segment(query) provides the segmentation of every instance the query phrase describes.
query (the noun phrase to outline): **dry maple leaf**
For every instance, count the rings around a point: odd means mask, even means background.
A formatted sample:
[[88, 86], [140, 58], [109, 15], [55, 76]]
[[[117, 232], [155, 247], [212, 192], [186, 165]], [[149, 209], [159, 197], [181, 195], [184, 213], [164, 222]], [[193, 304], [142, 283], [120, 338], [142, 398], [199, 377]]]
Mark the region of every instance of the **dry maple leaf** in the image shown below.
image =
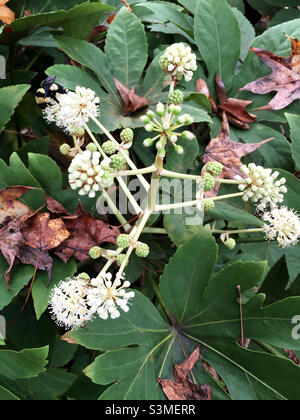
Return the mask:
[[6, 6], [6, 2], [7, 4], [9, 0], [0, 0], [0, 21], [1, 21], [5, 24], [11, 24], [15, 19], [15, 13], [10, 9]]
[[[266, 143], [274, 139], [273, 138], [267, 139], [258, 143], [246, 144], [233, 141], [230, 138], [230, 128], [225, 111], [223, 114], [223, 120], [221, 130], [218, 136], [214, 139], [212, 139], [206, 149], [203, 159], [203, 163], [205, 164], [209, 162], [220, 162], [224, 167], [222, 174], [219, 178], [224, 178], [233, 179], [236, 175], [245, 176], [240, 170], [240, 168], [243, 164], [241, 158], [246, 155], [253, 152]], [[206, 193], [206, 198], [216, 196], [221, 184], [217, 184], [213, 191]]]
[[56, 219], [50, 220], [50, 213], [42, 213], [36, 215], [33, 217], [28, 219], [22, 231], [25, 240], [25, 244], [33, 248], [38, 249], [42, 251], [47, 251], [53, 249], [57, 247], [66, 239], [70, 236], [70, 234], [66, 227], [64, 223], [61, 219]]
[[17, 218], [23, 218], [29, 216], [33, 214], [32, 210], [26, 205], [17, 200], [23, 195], [23, 194], [32, 189], [31, 187], [19, 186], [15, 186], [7, 188], [0, 191], [0, 224], [9, 216], [14, 216]]
[[128, 116], [141, 109], [149, 105], [149, 100], [146, 98], [140, 96], [135, 93], [135, 88], [133, 87], [130, 89], [125, 86], [115, 78], [114, 77], [114, 81], [117, 88], [122, 98], [125, 105], [124, 116]]
[[100, 245], [105, 242], [109, 242], [115, 244], [116, 240], [120, 233], [119, 228], [109, 225], [101, 220], [96, 220], [92, 214], [84, 212], [80, 204], [75, 214], [71, 216], [66, 216], [62, 217], [65, 224], [70, 234], [70, 235], [58, 248], [54, 250], [55, 254], [66, 263], [73, 255], [78, 261], [86, 261], [89, 257], [89, 251], [92, 247]]
[[228, 98], [227, 95], [225, 86], [218, 74], [216, 76], [216, 89], [219, 101], [219, 105], [216, 105], [215, 101], [210, 93], [206, 83], [203, 79], [198, 79], [196, 83], [196, 91], [203, 94], [208, 97], [212, 107], [213, 112], [219, 116], [222, 117], [223, 112], [225, 112], [228, 120], [234, 125], [242, 129], [249, 130], [250, 128], [249, 123], [254, 123], [257, 119], [256, 115], [247, 112], [246, 107], [250, 105], [253, 101], [248, 101], [235, 98]]
[[257, 94], [266, 94], [274, 91], [278, 92], [272, 100], [267, 105], [260, 108], [257, 110], [278, 110], [283, 109], [296, 100], [300, 98], [300, 41], [290, 37], [292, 43], [291, 54], [289, 57], [278, 56], [267, 50], [256, 48], [250, 48], [264, 63], [272, 69], [272, 73], [270, 75], [248, 84], [239, 90], [248, 90]]
[[194, 383], [189, 379], [189, 375], [191, 371], [199, 359], [200, 353], [199, 346], [191, 355], [188, 359], [186, 359], [183, 363], [179, 365], [175, 365], [174, 370], [174, 380], [167, 380], [159, 378], [158, 377], [158, 381], [161, 385], [165, 394], [169, 400], [212, 400], [212, 391], [210, 386], [206, 385], [200, 386]]

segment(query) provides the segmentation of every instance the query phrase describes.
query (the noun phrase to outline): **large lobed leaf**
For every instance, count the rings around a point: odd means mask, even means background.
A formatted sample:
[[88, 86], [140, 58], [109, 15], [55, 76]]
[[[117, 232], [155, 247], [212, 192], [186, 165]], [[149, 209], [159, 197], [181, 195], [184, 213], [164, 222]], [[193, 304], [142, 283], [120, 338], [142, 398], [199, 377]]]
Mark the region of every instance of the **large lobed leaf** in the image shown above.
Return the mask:
[[[105, 352], [84, 372], [96, 383], [105, 385], [113, 384], [101, 395], [101, 399], [162, 399], [163, 395], [157, 381], [158, 376], [165, 379], [172, 378], [173, 363], [181, 363], [200, 344], [201, 358], [207, 362], [219, 373], [228, 389], [230, 395], [204, 371], [201, 363], [197, 363], [193, 378], [200, 385], [207, 384], [212, 387], [215, 399], [231, 398], [236, 399], [299, 399], [299, 390], [294, 385], [300, 378], [300, 368], [284, 357], [277, 357], [258, 350], [246, 350], [238, 345], [241, 336], [237, 286], [240, 285], [243, 293], [250, 290], [260, 282], [266, 267], [266, 262], [239, 262], [229, 265], [215, 276], [213, 275], [217, 256], [217, 249], [213, 239], [208, 231], [204, 230], [197, 234], [184, 246], [179, 249], [168, 265], [161, 279], [160, 290], [164, 301], [172, 315], [172, 327], [164, 321], [153, 304], [144, 296], [137, 292], [129, 312], [114, 321], [95, 320], [84, 329], [68, 333], [65, 339], [73, 341], [88, 348]], [[275, 346], [299, 349], [300, 343], [293, 339], [291, 333], [291, 320], [299, 308], [300, 298], [289, 298], [267, 307], [263, 307], [265, 295], [255, 295], [247, 304], [243, 305], [243, 317], [245, 336]], [[285, 378], [278, 377], [279, 370]]]

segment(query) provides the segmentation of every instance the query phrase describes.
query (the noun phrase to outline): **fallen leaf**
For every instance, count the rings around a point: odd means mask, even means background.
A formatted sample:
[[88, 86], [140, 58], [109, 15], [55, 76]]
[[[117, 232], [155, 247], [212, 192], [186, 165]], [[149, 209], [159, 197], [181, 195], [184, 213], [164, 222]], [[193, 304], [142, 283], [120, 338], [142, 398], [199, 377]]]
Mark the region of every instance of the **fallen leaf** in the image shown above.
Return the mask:
[[210, 386], [206, 385], [200, 386], [194, 383], [189, 379], [189, 375], [191, 371], [199, 359], [200, 353], [199, 346], [191, 355], [188, 359], [186, 359], [183, 363], [179, 365], [175, 365], [174, 370], [174, 380], [169, 380], [158, 378], [158, 381], [161, 385], [165, 394], [169, 400], [212, 400], [212, 391]]
[[137, 95], [135, 92], [135, 88], [133, 87], [130, 89], [125, 86], [115, 78], [114, 77], [115, 84], [122, 98], [125, 105], [124, 116], [128, 116], [141, 109], [149, 105], [149, 103], [148, 99]]
[[78, 261], [86, 261], [89, 257], [89, 251], [92, 247], [101, 245], [102, 243], [107, 242], [115, 244], [116, 240], [120, 233], [119, 228], [111, 226], [100, 220], [96, 220], [92, 214], [84, 212], [80, 205], [74, 216], [67, 216], [63, 217], [63, 220], [70, 234], [70, 235], [58, 248], [54, 250], [55, 254], [66, 263], [73, 255]]
[[9, 0], [0, 0], [0, 21], [1, 21], [5, 24], [11, 24], [15, 19], [15, 13], [10, 9], [6, 6], [6, 2], [7, 4]]
[[16, 258], [19, 254], [20, 250], [24, 244], [24, 240], [23, 235], [21, 231], [20, 220], [13, 216], [8, 216], [3, 222], [0, 231], [0, 249], [9, 266], [5, 274], [6, 284], [7, 288], [9, 288], [10, 280], [10, 274]]
[[3, 189], [0, 193], [0, 224], [9, 216], [14, 216], [17, 218], [21, 218], [27, 216], [29, 216], [33, 214], [32, 210], [26, 205], [17, 200], [25, 193], [32, 188], [29, 187], [17, 186], [15, 187], [11, 187]]
[[235, 98], [228, 98], [227, 95], [225, 86], [218, 74], [216, 76], [216, 89], [219, 101], [219, 105], [216, 104], [212, 96], [209, 91], [208, 87], [206, 83], [203, 79], [198, 79], [196, 83], [196, 91], [205, 95], [209, 100], [212, 107], [213, 112], [222, 118], [223, 112], [225, 112], [228, 120], [230, 122], [234, 125], [242, 129], [249, 130], [250, 128], [249, 123], [254, 123], [257, 119], [256, 115], [248, 113], [246, 109], [252, 102]]
[[[224, 111], [222, 126], [220, 133], [215, 139], [212, 139], [206, 149], [203, 159], [203, 163], [205, 164], [209, 162], [220, 162], [224, 167], [222, 175], [217, 178], [223, 179], [222, 178], [232, 179], [235, 175], [245, 176], [240, 170], [240, 168], [243, 164], [241, 158], [251, 153], [256, 150], [264, 144], [274, 139], [273, 138], [267, 139], [258, 143], [246, 144], [233, 141], [230, 138], [230, 128], [226, 114]], [[215, 190], [206, 193], [206, 198], [216, 196], [218, 192], [220, 184], [216, 184]]]
[[274, 91], [278, 92], [272, 100], [267, 105], [260, 108], [257, 110], [278, 110], [283, 109], [296, 100], [300, 98], [300, 41], [290, 37], [292, 45], [290, 57], [278, 56], [267, 50], [256, 48], [250, 48], [251, 51], [258, 55], [259, 58], [268, 66], [272, 69], [272, 73], [270, 75], [248, 84], [241, 89], [243, 91], [248, 90], [257, 94], [266, 94]]
[[48, 251], [41, 251], [38, 249], [32, 248], [26, 245], [21, 248], [19, 253], [18, 256], [19, 259], [23, 264], [32, 265], [43, 271], [47, 271], [48, 273], [49, 281], [51, 278], [52, 268], [53, 264], [53, 260]]
[[235, 98], [228, 98], [227, 95], [225, 86], [222, 81], [218, 74], [216, 76], [216, 88], [219, 101], [218, 107], [221, 111], [221, 112], [225, 111], [227, 116], [228, 120], [236, 126], [243, 129], [249, 130], [250, 128], [249, 123], [254, 123], [257, 119], [256, 115], [248, 113], [246, 107], [252, 104], [252, 101], [248, 101]]
[[60, 218], [51, 220], [49, 213], [43, 213], [35, 215], [34, 217], [28, 219], [22, 231], [24, 236], [25, 244], [33, 248], [38, 249], [42, 251], [47, 251], [53, 249], [57, 247], [66, 239], [70, 236], [70, 234], [66, 227], [64, 223]]

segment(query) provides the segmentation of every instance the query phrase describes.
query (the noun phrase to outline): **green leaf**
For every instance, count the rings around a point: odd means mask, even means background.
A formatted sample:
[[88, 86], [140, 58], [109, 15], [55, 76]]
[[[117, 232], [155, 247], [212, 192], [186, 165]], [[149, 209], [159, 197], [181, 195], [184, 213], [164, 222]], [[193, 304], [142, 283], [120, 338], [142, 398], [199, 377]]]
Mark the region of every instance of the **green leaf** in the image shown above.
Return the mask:
[[268, 3], [274, 6], [281, 7], [295, 7], [299, 6], [299, 0], [284, 0], [284, 4], [283, 6], [282, 0], [266, 0], [267, 2]]
[[41, 400], [45, 401], [56, 400], [60, 399], [60, 397], [67, 392], [74, 382], [77, 376], [70, 373], [60, 369], [48, 368], [45, 372], [41, 373], [38, 377], [30, 379], [25, 379], [17, 381], [17, 385], [21, 387], [23, 391], [30, 395], [30, 400]]
[[288, 121], [291, 131], [292, 149], [292, 153], [294, 160], [295, 161], [297, 170], [300, 170], [300, 142], [299, 138], [300, 126], [300, 115], [285, 114], [286, 117]]
[[50, 195], [54, 194], [57, 190], [61, 189], [62, 181], [62, 175], [60, 170], [57, 164], [50, 157], [40, 154], [33, 153], [29, 153], [28, 156], [29, 165], [29, 169], [31, 173], [38, 181], [45, 191]]
[[147, 45], [146, 34], [143, 25], [135, 15], [125, 8], [123, 8], [117, 15], [111, 25], [106, 38], [105, 49], [106, 56], [114, 77], [120, 81], [121, 83], [129, 88], [134, 87], [138, 87], [140, 78], [147, 62]]
[[10, 289], [7, 289], [6, 285], [6, 281], [4, 277], [5, 273], [8, 269], [8, 265], [1, 253], [0, 258], [0, 311], [9, 304], [13, 298], [17, 296], [22, 289], [28, 284], [33, 275], [34, 271], [34, 267], [23, 265], [19, 265], [14, 268], [12, 272]]
[[[200, 344], [201, 360], [207, 361], [221, 376], [233, 399], [239, 399], [247, 395], [247, 399], [256, 400], [299, 399], [299, 389], [293, 385], [298, 382], [300, 377], [300, 368], [284, 357], [274, 356], [261, 351], [246, 350], [236, 345], [241, 335], [241, 325], [237, 286], [240, 286], [243, 294], [261, 282], [267, 264], [263, 262], [239, 262], [227, 266], [214, 277], [214, 271], [217, 255], [215, 242], [208, 232], [202, 231], [177, 251], [167, 267], [161, 279], [161, 297], [172, 315], [172, 325], [166, 324], [160, 317], [156, 309], [149, 300], [139, 293], [134, 297], [130, 310], [118, 319], [105, 321], [98, 319], [89, 324], [86, 328], [68, 333], [66, 339], [71, 340], [88, 348], [104, 352], [84, 372], [96, 383], [104, 385], [113, 384], [99, 397], [104, 400], [133, 399], [159, 399], [163, 398], [160, 388], [157, 383], [157, 378], [173, 378], [173, 363], [180, 363]], [[293, 339], [291, 333], [291, 321], [299, 306], [300, 298], [289, 298], [263, 308], [264, 295], [256, 295], [243, 306], [243, 319], [245, 336], [256, 340], [259, 346], [261, 342], [279, 347], [299, 349], [300, 343]], [[203, 368], [200, 360], [193, 371], [193, 380], [199, 384], [208, 383], [212, 386], [214, 398], [228, 397], [217, 382], [199, 374]], [[277, 372], [284, 372], [284, 380], [279, 376]]]
[[0, 104], [1, 108], [0, 123], [0, 132], [2, 132], [8, 122], [14, 113], [15, 109], [22, 99], [30, 87], [29, 85], [23, 85], [9, 86], [0, 89]]
[[32, 378], [37, 376], [41, 373], [45, 371], [45, 367], [47, 363], [46, 359], [48, 354], [49, 348], [50, 347], [46, 346], [45, 347], [33, 349], [25, 349], [19, 352], [12, 351], [8, 350], [0, 350], [0, 367], [1, 375], [13, 380], [18, 379]]
[[19, 400], [19, 398], [13, 394], [8, 390], [0, 386], [0, 401], [8, 401]]
[[[87, 18], [92, 19], [96, 15], [101, 16], [105, 10], [106, 12], [113, 9], [109, 6], [98, 1], [97, 2], [77, 4], [75, 7], [68, 11], [61, 10], [47, 13], [38, 14], [17, 19], [10, 25], [13, 31], [9, 32], [4, 31], [0, 32], [0, 40], [1, 44], [9, 45], [15, 43], [29, 34], [33, 30], [42, 26], [46, 26], [56, 28], [65, 26], [67, 31], [70, 31], [72, 23], [78, 25], [79, 19], [83, 19], [83, 23]], [[83, 34], [83, 29], [81, 29], [80, 34]]]
[[213, 82], [217, 72], [228, 89], [231, 86], [233, 81], [235, 68], [240, 56], [241, 44], [241, 33], [237, 19], [233, 11], [228, 4], [226, 0], [199, 0], [195, 16], [195, 39], [201, 55], [208, 69], [210, 81]]

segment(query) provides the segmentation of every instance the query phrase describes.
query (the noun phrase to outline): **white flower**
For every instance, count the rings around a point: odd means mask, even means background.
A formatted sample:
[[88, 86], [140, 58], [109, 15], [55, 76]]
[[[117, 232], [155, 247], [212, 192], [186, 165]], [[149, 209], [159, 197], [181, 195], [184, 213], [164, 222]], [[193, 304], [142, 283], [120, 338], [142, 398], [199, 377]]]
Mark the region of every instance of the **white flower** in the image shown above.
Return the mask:
[[250, 200], [253, 202], [258, 204], [256, 208], [260, 211], [264, 211], [267, 207], [274, 208], [279, 204], [283, 202], [284, 195], [287, 191], [285, 184], [287, 179], [283, 178], [277, 180], [279, 172], [272, 173], [272, 169], [265, 169], [260, 166], [256, 166], [253, 162], [247, 166], [243, 165], [240, 169], [246, 175], [245, 179], [236, 175], [235, 180], [242, 181], [239, 187], [240, 191], [244, 192], [243, 199], [246, 202]]
[[183, 76], [187, 82], [191, 81], [193, 77], [193, 72], [197, 70], [196, 54], [192, 53], [191, 47], [187, 46], [183, 43], [175, 43], [167, 48], [165, 54], [161, 58], [160, 63], [161, 69], [170, 73], [174, 76], [177, 76], [180, 80]]
[[75, 277], [75, 278], [60, 282], [60, 284], [53, 289], [51, 293], [49, 306], [52, 314], [52, 318], [56, 321], [59, 326], [62, 326], [68, 329], [81, 327], [92, 319], [93, 313], [87, 303], [88, 281]]
[[90, 288], [88, 293], [87, 300], [90, 307], [93, 312], [98, 314], [100, 318], [105, 320], [109, 318], [115, 319], [120, 316], [120, 309], [127, 313], [129, 309], [128, 301], [133, 298], [135, 294], [133, 291], [129, 292], [126, 292], [126, 288], [130, 287], [130, 282], [126, 281], [122, 284], [123, 277], [112, 282], [112, 276], [110, 273], [106, 273], [103, 277], [96, 278], [91, 280], [91, 285], [94, 286]]
[[85, 151], [76, 155], [72, 161], [68, 170], [69, 172], [69, 183], [72, 189], [79, 189], [79, 195], [87, 195], [91, 198], [94, 198], [97, 192], [108, 186], [107, 182], [113, 182], [113, 176], [109, 181], [110, 174], [104, 171], [107, 169], [107, 163], [104, 159], [101, 163], [101, 154], [97, 151], [93, 153], [86, 149]]
[[279, 246], [283, 248], [292, 246], [296, 245], [300, 238], [300, 220], [298, 216], [294, 211], [290, 210], [286, 207], [279, 208], [275, 208], [268, 212], [263, 215], [262, 218], [265, 222], [267, 222], [264, 226], [264, 230], [267, 240], [271, 241], [277, 239]]
[[69, 91], [64, 94], [57, 94], [56, 97], [57, 102], [52, 100], [43, 112], [45, 117], [48, 122], [55, 122], [60, 127], [64, 129], [67, 133], [72, 134], [84, 129], [84, 125], [90, 120], [90, 114], [96, 117], [99, 115], [99, 98], [95, 96], [95, 92], [93, 90], [78, 86], [77, 85], [75, 92]]

